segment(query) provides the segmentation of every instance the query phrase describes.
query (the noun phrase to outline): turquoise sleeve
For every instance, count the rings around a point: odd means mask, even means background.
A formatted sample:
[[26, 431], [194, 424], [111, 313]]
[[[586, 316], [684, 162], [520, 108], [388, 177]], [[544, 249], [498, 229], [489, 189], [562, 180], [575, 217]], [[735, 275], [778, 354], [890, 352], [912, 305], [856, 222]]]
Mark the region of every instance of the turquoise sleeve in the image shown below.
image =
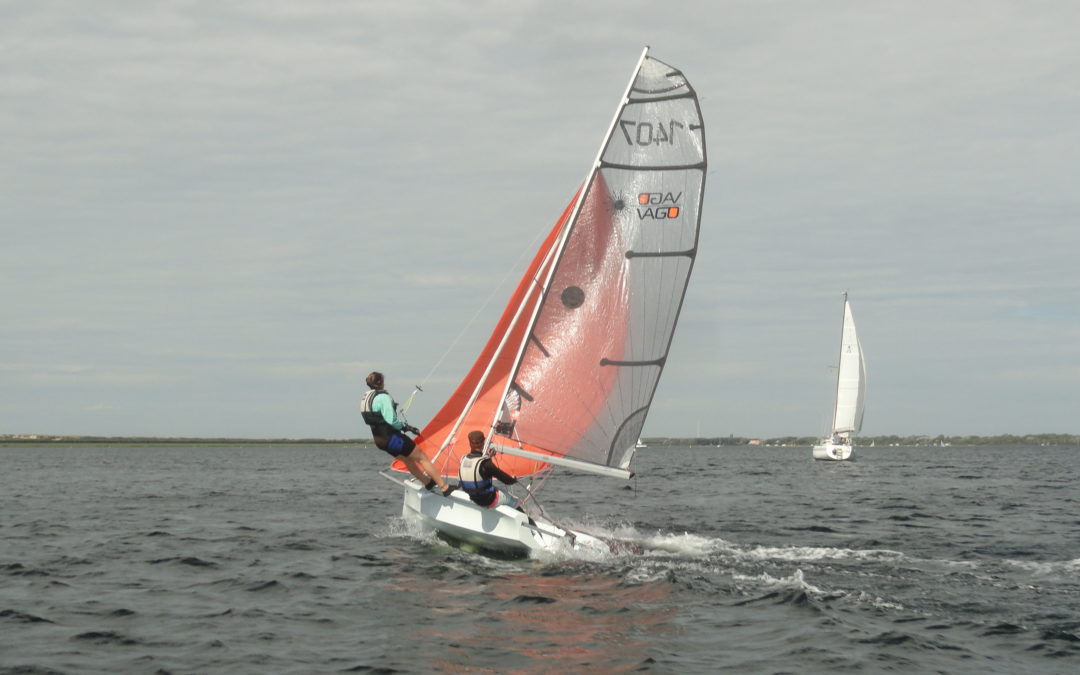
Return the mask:
[[387, 394], [378, 394], [372, 404], [372, 409], [381, 414], [385, 421], [396, 429], [400, 430], [405, 424], [397, 418], [394, 404], [392, 398]]

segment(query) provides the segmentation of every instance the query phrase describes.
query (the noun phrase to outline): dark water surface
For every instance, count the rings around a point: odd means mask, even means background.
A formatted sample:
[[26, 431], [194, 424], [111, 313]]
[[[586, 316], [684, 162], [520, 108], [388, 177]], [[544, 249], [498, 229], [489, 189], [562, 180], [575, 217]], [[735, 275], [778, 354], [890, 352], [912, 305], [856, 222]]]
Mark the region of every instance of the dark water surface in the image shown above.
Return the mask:
[[507, 672], [807, 673], [819, 672], [1080, 673], [1080, 448], [860, 448], [856, 463], [814, 463], [808, 449], [645, 449], [634, 463], [640, 477], [628, 483], [565, 473], [552, 477], [543, 493], [549, 514], [639, 541], [648, 548], [644, 554], [503, 562], [453, 548], [402, 523], [400, 489], [376, 474], [386, 463], [382, 452], [331, 446], [87, 446], [0, 446], [0, 672], [136, 673]]

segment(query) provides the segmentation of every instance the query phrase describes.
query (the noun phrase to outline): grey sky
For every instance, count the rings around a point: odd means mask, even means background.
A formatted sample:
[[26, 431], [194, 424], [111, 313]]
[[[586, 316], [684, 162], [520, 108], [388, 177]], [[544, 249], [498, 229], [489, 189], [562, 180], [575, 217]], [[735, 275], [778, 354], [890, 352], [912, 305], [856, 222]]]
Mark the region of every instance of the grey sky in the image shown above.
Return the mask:
[[409, 417], [420, 425], [437, 409], [479, 350], [528, 256], [584, 177], [640, 48], [682, 69], [702, 96], [710, 163], [699, 257], [669, 363], [645, 435], [809, 435], [824, 432], [839, 339], [842, 291], [849, 291], [870, 374], [865, 434], [1076, 433], [1080, 396], [1080, 86], [1080, 5], [1073, 2], [436, 2], [291, 1], [41, 2], [0, 6], [0, 313], [0, 433], [353, 437], [366, 435], [356, 409], [366, 371], [381, 368], [398, 397], [427, 382]]

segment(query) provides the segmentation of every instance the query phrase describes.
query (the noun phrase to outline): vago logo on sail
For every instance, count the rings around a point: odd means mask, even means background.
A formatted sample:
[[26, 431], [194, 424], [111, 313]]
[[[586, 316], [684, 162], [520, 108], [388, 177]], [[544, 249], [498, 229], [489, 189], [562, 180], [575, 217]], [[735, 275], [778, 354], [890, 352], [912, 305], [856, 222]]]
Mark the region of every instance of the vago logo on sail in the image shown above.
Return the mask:
[[[642, 121], [620, 120], [619, 124], [623, 137], [627, 144], [632, 146], [667, 145], [675, 145], [677, 136], [684, 132], [686, 125], [676, 120], [650, 122]], [[678, 218], [681, 211], [679, 204], [683, 193], [659, 192], [657, 193], [639, 193], [637, 211], [640, 219], [668, 220]]]
[[667, 193], [639, 193], [638, 198], [638, 214], [640, 219], [673, 219], [678, 217], [680, 213], [679, 203], [683, 193], [674, 194], [668, 191]]

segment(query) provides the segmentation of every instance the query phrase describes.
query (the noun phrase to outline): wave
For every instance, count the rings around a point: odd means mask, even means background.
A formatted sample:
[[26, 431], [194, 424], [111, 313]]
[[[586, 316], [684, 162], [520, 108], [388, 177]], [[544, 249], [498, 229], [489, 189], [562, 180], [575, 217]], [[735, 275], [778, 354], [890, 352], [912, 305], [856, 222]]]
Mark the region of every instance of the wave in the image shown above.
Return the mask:
[[91, 631], [75, 635], [73, 639], [78, 640], [88, 641], [98, 645], [120, 645], [127, 646], [140, 644], [139, 640], [114, 631]]
[[50, 620], [17, 610], [6, 609], [0, 611], [0, 619], [8, 619], [14, 622], [31, 624], [36, 623], [56, 623]]
[[194, 556], [175, 556], [165, 558], [153, 559], [146, 561], [150, 564], [174, 563], [194, 567], [218, 567], [217, 563], [210, 561], [206, 561]]
[[887, 549], [851, 549], [831, 547], [782, 546], [765, 546], [736, 544], [719, 537], [709, 537], [686, 532], [680, 534], [660, 532], [649, 534], [641, 533], [631, 525], [622, 524], [612, 527], [604, 527], [591, 523], [580, 527], [574, 523], [569, 526], [603, 538], [635, 544], [646, 554], [664, 553], [675, 554], [680, 557], [705, 559], [720, 554], [757, 561], [776, 560], [791, 562], [812, 562], [830, 560], [850, 560], [862, 562], [894, 562], [907, 557], [904, 553]]
[[[881, 594], [848, 576], [856, 573], [864, 579], [881, 578], [881, 588], [885, 578], [899, 574], [924, 578], [928, 574], [994, 574], [1001, 569], [1002, 560], [958, 560], [917, 558], [900, 551], [882, 548], [747, 544], [688, 532], [641, 531], [627, 522], [584, 518], [579, 521], [564, 521], [564, 525], [616, 544], [609, 550], [579, 549], [566, 546], [534, 556], [530, 562], [543, 565], [588, 564], [621, 577], [627, 584], [679, 584], [693, 591], [777, 602], [836, 602], [892, 613], [908, 609], [899, 598]], [[399, 518], [389, 521], [381, 536], [408, 537], [430, 545], [447, 546], [434, 532], [411, 520]], [[1080, 569], [1080, 559], [1057, 562], [1003, 561], [1008, 565], [1040, 577], [1075, 575]], [[990, 582], [1011, 586], [1015, 583], [988, 578]], [[472, 556], [476, 551], [466, 548], [464, 555]]]
[[1007, 559], [1002, 561], [1002, 564], [1024, 571], [1030, 572], [1032, 576], [1041, 577], [1064, 575], [1074, 576], [1080, 571], [1080, 559], [1065, 561], [1024, 561]]
[[779, 560], [797, 562], [805, 562], [850, 560], [862, 562], [892, 562], [906, 558], [905, 554], [900, 552], [886, 549], [849, 549], [830, 547], [816, 547], [794, 546], [779, 547], [759, 546], [741, 552], [748, 557], [764, 560]]

